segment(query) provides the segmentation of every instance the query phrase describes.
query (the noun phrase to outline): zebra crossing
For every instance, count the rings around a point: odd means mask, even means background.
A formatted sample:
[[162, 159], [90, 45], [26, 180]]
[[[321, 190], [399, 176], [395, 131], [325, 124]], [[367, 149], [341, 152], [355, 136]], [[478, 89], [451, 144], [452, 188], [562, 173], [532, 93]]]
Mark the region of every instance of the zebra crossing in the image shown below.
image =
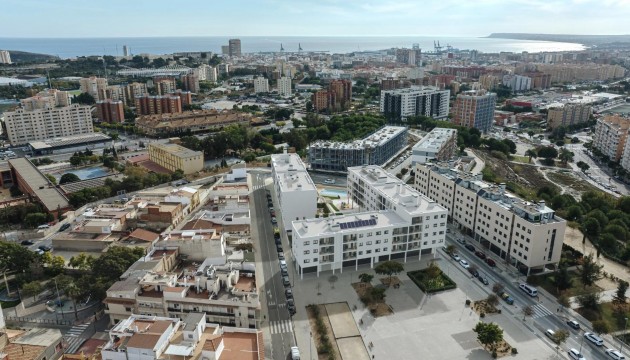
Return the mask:
[[290, 320], [280, 320], [278, 321], [270, 321], [271, 333], [273, 334], [288, 333], [292, 333], [293, 331], [292, 325]]
[[83, 333], [90, 325], [91, 324], [82, 324], [78, 325], [74, 325], [66, 332], [66, 336], [71, 337], [80, 337]]
[[531, 307], [534, 312], [533, 315], [530, 317], [535, 318], [539, 318], [544, 317], [550, 315], [554, 314], [553, 313], [542, 305], [541, 304], [537, 304]]
[[254, 190], [263, 189], [267, 187], [266, 185], [257, 185], [253, 186], [253, 188]]

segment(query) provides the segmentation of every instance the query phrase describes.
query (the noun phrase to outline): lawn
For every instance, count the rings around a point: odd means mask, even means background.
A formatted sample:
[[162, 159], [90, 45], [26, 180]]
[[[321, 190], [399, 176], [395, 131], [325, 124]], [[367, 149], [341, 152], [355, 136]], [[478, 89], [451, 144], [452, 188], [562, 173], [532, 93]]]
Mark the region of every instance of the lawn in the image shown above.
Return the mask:
[[511, 158], [512, 161], [524, 163], [529, 163], [529, 157], [526, 156], [512, 155]]
[[456, 283], [445, 274], [442, 271], [439, 276], [434, 279], [430, 279], [427, 274], [427, 269], [423, 269], [421, 270], [407, 272], [407, 274], [412, 281], [425, 293], [433, 293], [441, 291], [448, 290], [456, 288]]
[[[599, 304], [599, 311], [595, 311], [589, 310], [582, 308], [576, 310], [589, 321], [593, 321], [602, 320], [607, 323], [611, 332], [619, 331], [624, 330], [624, 321], [618, 322], [614, 315], [614, 306], [611, 302]], [[630, 318], [630, 311], [626, 311], [624, 318], [625, 317]]]
[[563, 291], [561, 295], [554, 284], [554, 279], [555, 273], [551, 273], [543, 275], [528, 276], [527, 282], [532, 285], [541, 287], [556, 297], [563, 295], [570, 297], [580, 295], [585, 293], [598, 292], [603, 290], [597, 286], [590, 286], [585, 288], [579, 278], [578, 274], [574, 270], [569, 272], [572, 276], [572, 287]]
[[581, 179], [567, 173], [549, 171], [546, 176], [555, 183], [561, 186], [565, 187], [569, 187], [579, 192], [593, 191], [595, 190], [600, 191], [600, 190]]

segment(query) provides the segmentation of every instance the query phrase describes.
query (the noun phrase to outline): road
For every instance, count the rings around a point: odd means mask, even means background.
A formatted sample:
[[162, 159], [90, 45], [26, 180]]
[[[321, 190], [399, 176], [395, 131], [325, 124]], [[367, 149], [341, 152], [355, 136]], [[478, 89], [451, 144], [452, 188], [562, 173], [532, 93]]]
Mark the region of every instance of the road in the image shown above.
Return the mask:
[[[588, 172], [592, 175], [589, 177], [583, 176], [590, 184], [597, 187], [601, 190], [614, 194], [610, 189], [606, 189], [603, 185], [610, 185], [617, 189], [621, 195], [628, 195], [630, 192], [624, 183], [621, 182], [611, 176], [601, 169], [599, 164], [588, 154], [586, 149], [583, 146], [583, 144], [568, 144], [564, 146], [566, 148], [574, 153], [574, 157], [572, 165], [580, 161], [582, 161], [590, 166]], [[578, 169], [576, 164], [574, 170], [580, 173], [582, 171]]]
[[[292, 320], [286, 307], [285, 288], [282, 282], [279, 265], [279, 261], [273, 236], [273, 228], [267, 204], [266, 192], [267, 188], [273, 193], [271, 186], [265, 186], [265, 180], [271, 175], [267, 172], [250, 171], [252, 187], [253, 213], [251, 217], [253, 222], [257, 228], [258, 236], [258, 243], [254, 245], [260, 250], [260, 259], [263, 268], [264, 292], [261, 297], [266, 299], [263, 303], [263, 314], [267, 314], [271, 336], [272, 350], [271, 359], [284, 359], [288, 356], [291, 346], [295, 346]], [[282, 246], [286, 253], [289, 248], [288, 240], [283, 235]], [[294, 274], [289, 268], [290, 278], [294, 279]], [[278, 208], [274, 194], [274, 209]], [[287, 262], [290, 266], [291, 262], [287, 257]]]
[[[582, 342], [584, 331], [589, 331], [584, 324], [580, 324], [583, 330], [575, 330], [566, 325], [566, 320], [574, 320], [566, 312], [558, 311], [561, 307], [555, 300], [544, 297], [532, 298], [521, 290], [518, 286], [520, 282], [525, 282], [525, 277], [515, 273], [513, 268], [506, 272], [504, 268], [504, 261], [500, 259], [494, 254], [482, 248], [480, 244], [470, 238], [459, 233], [454, 227], [450, 227], [451, 231], [447, 236], [447, 243], [455, 245], [461, 258], [466, 260], [472, 265], [476, 266], [480, 273], [488, 278], [490, 284], [483, 287], [489, 295], [492, 291], [492, 285], [497, 282], [505, 285], [505, 290], [514, 300], [514, 305], [510, 306], [501, 299], [499, 306], [503, 309], [503, 313], [522, 319], [522, 308], [528, 305], [533, 308], [535, 314], [523, 321], [523, 325], [553, 349], [556, 349], [556, 344], [544, 335], [544, 331], [548, 329], [556, 330], [565, 329], [571, 334], [564, 344], [560, 346], [559, 353], [562, 353], [564, 358], [568, 358], [567, 351], [572, 348], [580, 350], [587, 359], [609, 359], [603, 351], [608, 347], [618, 347], [618, 344], [610, 344], [605, 342], [604, 346], [598, 348], [587, 340]], [[493, 269], [461, 244], [455, 241], [456, 237], [465, 238], [467, 243], [474, 245], [476, 249], [481, 250], [499, 265]], [[439, 249], [440, 256], [451, 265], [449, 271], [454, 271], [464, 273], [466, 277], [470, 279], [469, 272]], [[469, 280], [475, 282], [482, 286], [478, 280]]]

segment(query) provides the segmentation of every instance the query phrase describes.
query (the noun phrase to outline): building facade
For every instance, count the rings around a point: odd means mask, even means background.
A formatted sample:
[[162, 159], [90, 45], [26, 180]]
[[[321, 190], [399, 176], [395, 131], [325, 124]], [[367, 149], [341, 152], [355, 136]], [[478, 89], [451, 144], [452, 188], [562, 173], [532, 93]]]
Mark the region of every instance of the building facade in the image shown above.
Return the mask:
[[204, 165], [204, 157], [202, 152], [191, 150], [176, 144], [165, 144], [153, 142], [149, 144], [148, 151], [150, 160], [160, 165], [173, 172], [181, 170], [186, 174], [194, 173], [202, 170]]
[[267, 78], [260, 76], [259, 76], [254, 79], [253, 85], [254, 83], [254, 93], [268, 93], [269, 91], [269, 83]]
[[144, 83], [133, 82], [125, 86], [125, 95], [128, 104], [135, 104], [135, 98], [141, 96], [148, 94], [147, 85]]
[[242, 55], [241, 50], [241, 40], [239, 39], [229, 39], [228, 44], [228, 48], [229, 56], [232, 57], [239, 57]]
[[14, 145], [25, 144], [32, 141], [61, 137], [79, 134], [92, 133], [93, 129], [91, 110], [91, 106], [74, 104], [64, 107], [57, 107], [50, 109], [38, 109], [30, 111], [23, 109], [18, 109], [12, 112], [4, 112], [4, 116], [9, 142]]
[[547, 127], [556, 128], [560, 126], [568, 126], [589, 121], [592, 112], [592, 108], [590, 105], [569, 103], [560, 108], [552, 108], [548, 109], [547, 118]]
[[441, 128], [435, 128], [412, 147], [412, 164], [423, 163], [433, 160], [443, 161], [448, 160], [457, 154], [457, 129]]
[[286, 97], [290, 97], [292, 94], [292, 81], [290, 77], [286, 77], [284, 76], [279, 79], [278, 80], [278, 92], [280, 96]]
[[194, 110], [180, 113], [165, 113], [153, 115], [144, 115], [136, 118], [136, 125], [141, 132], [150, 135], [167, 135], [175, 133], [180, 133], [191, 132], [196, 133], [207, 132], [222, 128], [231, 125], [238, 125], [249, 126], [251, 121], [254, 119], [251, 114], [231, 111], [224, 111], [220, 112], [213, 110]]
[[5, 50], [0, 50], [0, 64], [12, 64], [12, 63], [9, 51]]
[[619, 161], [624, 151], [630, 129], [630, 118], [615, 114], [613, 115], [607, 115], [597, 120], [593, 137], [593, 147], [600, 151], [612, 161]]
[[97, 117], [100, 121], [104, 122], [113, 123], [120, 123], [124, 122], [124, 107], [122, 101], [117, 101], [108, 99], [106, 100], [96, 102], [97, 113]]
[[314, 218], [317, 211], [317, 190], [314, 183], [307, 172], [305, 165], [297, 154], [289, 153], [285, 154], [275, 154], [271, 156], [272, 175], [282, 214], [282, 221], [285, 231], [292, 231], [292, 221], [297, 220]]
[[157, 94], [160, 95], [166, 95], [171, 93], [175, 91], [176, 89], [176, 81], [174, 78], [170, 77], [156, 77], [153, 81], [155, 88], [156, 86]]
[[106, 89], [108, 85], [107, 79], [93, 76], [92, 77], [79, 79], [80, 87], [81, 92], [90, 94], [96, 100], [104, 100], [106, 93]]
[[413, 86], [409, 88], [381, 91], [380, 110], [386, 117], [405, 121], [408, 116], [428, 116], [437, 119], [444, 119], [448, 117], [450, 92], [449, 90], [440, 90], [435, 87], [421, 87]]
[[469, 91], [458, 94], [453, 111], [453, 123], [460, 126], [477, 129], [484, 133], [491, 129], [493, 123], [497, 97], [495, 93], [489, 93], [484, 90], [478, 91]]
[[181, 80], [183, 88], [185, 91], [189, 91], [193, 93], [198, 93], [199, 91], [199, 78], [197, 75], [193, 74], [189, 74], [182, 76]]
[[518, 92], [527, 91], [531, 89], [531, 78], [524, 76], [511, 74], [503, 75], [503, 85], [509, 88], [514, 92]]
[[135, 98], [136, 114], [141, 115], [167, 114], [174, 113], [182, 113], [182, 105], [181, 96], [170, 95], [158, 96], [151, 96], [149, 95], [139, 96]]
[[482, 174], [465, 173], [454, 169], [454, 162], [432, 164], [416, 164], [414, 186], [418, 190], [448, 209], [449, 219], [461, 231], [472, 237], [483, 247], [504, 259], [524, 273], [532, 271], [540, 271], [549, 266], [557, 266], [560, 260], [566, 225], [566, 221], [558, 217], [552, 209], [546, 206], [544, 201], [534, 203], [523, 200], [507, 192], [505, 184], [493, 185], [482, 181]]
[[367, 165], [383, 165], [403, 149], [407, 144], [408, 131], [406, 127], [394, 126], [386, 126], [362, 139], [347, 143], [328, 141], [317, 141], [309, 145], [307, 149], [308, 161], [312, 170], [317, 170], [339, 172], [346, 172], [348, 167]]

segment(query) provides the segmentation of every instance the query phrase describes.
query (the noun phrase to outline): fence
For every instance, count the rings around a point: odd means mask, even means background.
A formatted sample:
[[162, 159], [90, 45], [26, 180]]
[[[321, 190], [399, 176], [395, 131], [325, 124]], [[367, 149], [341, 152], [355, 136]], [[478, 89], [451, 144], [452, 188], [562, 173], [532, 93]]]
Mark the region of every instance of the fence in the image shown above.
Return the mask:
[[27, 323], [45, 324], [50, 325], [64, 325], [69, 326], [73, 324], [72, 320], [58, 319], [44, 319], [38, 318], [22, 317], [18, 317], [9, 316], [5, 317], [6, 322]]

